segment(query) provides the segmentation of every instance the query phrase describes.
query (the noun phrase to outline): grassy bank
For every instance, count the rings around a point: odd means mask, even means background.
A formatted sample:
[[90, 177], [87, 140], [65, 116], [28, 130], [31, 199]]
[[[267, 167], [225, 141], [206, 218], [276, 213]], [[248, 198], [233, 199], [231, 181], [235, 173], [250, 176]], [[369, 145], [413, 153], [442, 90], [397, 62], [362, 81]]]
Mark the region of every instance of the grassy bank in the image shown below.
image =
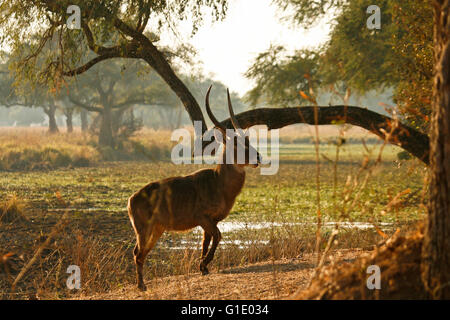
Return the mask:
[[96, 142], [97, 138], [76, 129], [73, 133], [49, 134], [46, 128], [0, 128], [0, 171], [20, 171], [51, 170], [59, 168], [66, 168], [94, 166], [103, 161], [128, 161], [132, 160], [151, 161], [166, 160], [170, 159], [170, 132], [149, 130], [144, 130], [127, 141], [118, 141], [116, 148], [100, 146]]

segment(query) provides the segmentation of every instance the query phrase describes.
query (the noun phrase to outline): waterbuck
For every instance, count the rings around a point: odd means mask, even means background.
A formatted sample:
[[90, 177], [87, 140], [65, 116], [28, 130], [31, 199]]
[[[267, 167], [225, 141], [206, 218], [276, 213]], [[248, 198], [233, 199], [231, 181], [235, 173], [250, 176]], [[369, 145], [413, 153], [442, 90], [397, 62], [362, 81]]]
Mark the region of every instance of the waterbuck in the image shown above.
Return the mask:
[[[213, 169], [202, 169], [185, 176], [172, 177], [150, 183], [132, 195], [128, 201], [128, 214], [136, 235], [137, 241], [134, 251], [134, 258], [136, 266], [137, 284], [139, 289], [145, 291], [146, 287], [143, 280], [143, 267], [146, 257], [164, 231], [182, 231], [201, 226], [204, 230], [200, 270], [204, 276], [209, 273], [207, 266], [213, 258], [216, 249], [221, 238], [221, 234], [217, 226], [218, 222], [227, 217], [234, 204], [236, 198], [241, 191], [245, 181], [245, 172], [244, 167], [250, 165], [256, 168], [261, 162], [261, 156], [250, 144], [248, 136], [243, 135], [232, 109], [230, 95], [227, 89], [228, 107], [232, 124], [237, 133], [233, 130], [227, 130], [213, 115], [209, 105], [209, 96], [211, 87], [209, 87], [205, 98], [206, 109], [209, 117], [221, 134], [216, 134], [221, 138], [224, 145], [221, 164]], [[232, 160], [230, 161], [226, 151], [231, 144], [234, 149]], [[244, 162], [240, 157], [238, 162], [238, 154], [242, 155], [241, 151], [244, 151]], [[212, 247], [208, 250], [212, 238]]]

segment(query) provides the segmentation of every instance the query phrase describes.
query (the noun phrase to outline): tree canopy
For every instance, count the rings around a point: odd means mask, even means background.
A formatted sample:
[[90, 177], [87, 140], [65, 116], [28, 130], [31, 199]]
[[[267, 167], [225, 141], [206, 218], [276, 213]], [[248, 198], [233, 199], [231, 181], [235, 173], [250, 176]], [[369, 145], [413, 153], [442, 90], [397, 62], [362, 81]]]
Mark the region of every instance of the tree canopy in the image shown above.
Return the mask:
[[[432, 8], [428, 1], [408, 0], [403, 1], [385, 0], [376, 2], [381, 10], [381, 29], [367, 29], [366, 22], [369, 16], [366, 11], [368, 6], [373, 3], [368, 0], [315, 1], [293, 0], [275, 0], [282, 11], [295, 13], [289, 15], [291, 22], [306, 27], [324, 17], [326, 12], [334, 12], [333, 25], [329, 41], [315, 52], [300, 50], [287, 57], [280, 48], [271, 48], [266, 52], [259, 55], [246, 73], [248, 77], [256, 80], [256, 85], [247, 97], [253, 105], [261, 97], [271, 104], [281, 103], [286, 92], [290, 92], [291, 100], [296, 96], [300, 99], [298, 90], [307, 91], [305, 75], [310, 75], [313, 82], [308, 81], [312, 86], [326, 88], [332, 85], [345, 89], [350, 87], [353, 92], [363, 94], [371, 90], [393, 88], [394, 92], [393, 98], [404, 121], [414, 127], [426, 131], [428, 127], [431, 99], [433, 56]], [[279, 91], [279, 85], [283, 85], [284, 91]]]
[[[34, 82], [50, 81], [51, 85], [58, 89], [64, 81], [64, 77], [78, 75], [90, 69], [99, 62], [114, 58], [125, 58], [142, 59], [160, 75], [182, 102], [190, 116], [191, 120], [199, 120], [205, 124], [199, 105], [182, 81], [177, 77], [166, 56], [178, 51], [157, 45], [163, 29], [176, 33], [179, 22], [189, 18], [192, 23], [192, 33], [196, 32], [205, 15], [210, 15], [216, 20], [224, 17], [227, 5], [225, 0], [157, 0], [57, 0], [27, 0], [23, 1], [7, 0], [0, 5], [0, 41], [17, 53], [17, 62], [14, 67], [26, 79], [30, 79]], [[79, 5], [81, 16], [81, 30], [70, 29], [66, 22], [69, 16], [67, 8], [72, 5]], [[43, 50], [46, 46], [51, 50]]]

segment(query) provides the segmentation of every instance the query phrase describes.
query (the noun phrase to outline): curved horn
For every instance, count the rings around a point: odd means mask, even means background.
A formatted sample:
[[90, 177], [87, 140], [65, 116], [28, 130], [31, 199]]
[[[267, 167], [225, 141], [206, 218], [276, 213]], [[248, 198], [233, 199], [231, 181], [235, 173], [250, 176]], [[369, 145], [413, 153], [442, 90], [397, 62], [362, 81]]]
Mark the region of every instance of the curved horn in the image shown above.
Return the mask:
[[205, 101], [206, 109], [207, 113], [209, 117], [212, 121], [215, 126], [224, 132], [226, 132], [226, 128], [216, 119], [212, 112], [210, 108], [209, 101], [209, 96], [212, 86], [211, 84], [207, 92]]
[[228, 88], [227, 87], [227, 91], [228, 107], [231, 121], [236, 131], [242, 130], [240, 125], [235, 117], [232, 107], [231, 100]]

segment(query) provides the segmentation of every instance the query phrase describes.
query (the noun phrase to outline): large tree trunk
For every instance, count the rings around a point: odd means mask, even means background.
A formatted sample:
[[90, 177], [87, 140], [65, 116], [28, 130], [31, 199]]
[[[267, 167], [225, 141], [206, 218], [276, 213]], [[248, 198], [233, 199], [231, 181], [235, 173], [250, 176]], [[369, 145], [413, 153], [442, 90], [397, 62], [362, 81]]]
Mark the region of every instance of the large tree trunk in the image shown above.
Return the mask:
[[114, 136], [116, 136], [118, 134], [119, 130], [122, 125], [123, 121], [123, 116], [128, 107], [126, 108], [122, 108], [118, 109], [113, 112], [112, 113], [112, 131]]
[[48, 107], [44, 107], [43, 109], [49, 119], [49, 127], [48, 132], [51, 134], [58, 133], [59, 131], [56, 120], [55, 114], [57, 109], [55, 104], [54, 103], [50, 103]]
[[435, 5], [435, 22], [434, 26], [435, 58], [434, 103], [431, 122], [430, 151], [431, 156], [430, 163], [430, 194], [428, 206], [428, 218], [422, 254], [422, 279], [432, 299], [450, 299], [450, 0], [436, 0]]
[[[319, 277], [313, 280], [313, 285], [307, 290], [298, 293], [295, 297], [300, 299], [335, 298], [341, 299], [349, 297], [342, 294], [347, 292], [352, 285], [351, 299], [363, 289], [365, 283], [354, 279], [360, 279], [361, 271], [369, 265], [384, 263], [382, 280], [384, 284], [378, 298], [417, 298], [450, 299], [450, 19], [450, 0], [434, 0], [435, 17], [434, 30], [435, 60], [435, 75], [433, 93], [433, 101], [429, 155], [430, 182], [429, 186], [428, 215], [423, 237], [421, 229], [405, 237], [395, 237], [389, 240], [387, 244], [375, 252], [370, 261], [366, 258], [359, 259], [355, 265], [332, 268], [331, 272], [323, 271]], [[337, 274], [330, 275], [335, 269]], [[394, 293], [384, 294], [390, 290]]]
[[102, 114], [100, 113], [96, 113], [91, 122], [89, 127], [89, 131], [93, 134], [98, 134], [97, 130], [99, 127], [99, 123], [101, 123], [102, 119]]
[[89, 125], [88, 122], [88, 111], [84, 109], [81, 109], [80, 113], [81, 127], [81, 131], [83, 132], [87, 132], [88, 130]]
[[105, 106], [101, 114], [101, 123], [99, 135], [99, 145], [102, 146], [108, 146], [113, 148], [115, 146], [112, 128], [112, 110], [108, 107]]
[[200, 106], [185, 84], [180, 80], [171, 67], [164, 56], [151, 42], [148, 38], [141, 34], [136, 34], [136, 38], [144, 47], [141, 53], [144, 60], [160, 75], [182, 102], [188, 113], [192, 122], [197, 121], [201, 121], [202, 125], [202, 132], [205, 132], [207, 128]]

